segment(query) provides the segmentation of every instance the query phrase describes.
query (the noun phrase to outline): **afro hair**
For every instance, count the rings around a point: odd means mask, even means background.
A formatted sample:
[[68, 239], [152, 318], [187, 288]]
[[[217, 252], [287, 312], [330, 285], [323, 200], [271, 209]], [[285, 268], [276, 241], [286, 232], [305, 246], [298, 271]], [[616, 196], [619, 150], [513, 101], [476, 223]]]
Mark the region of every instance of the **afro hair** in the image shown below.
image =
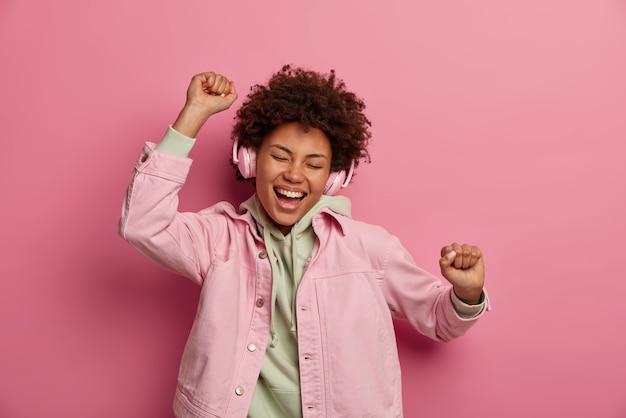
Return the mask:
[[334, 69], [327, 74], [286, 65], [271, 77], [266, 85], [258, 85], [253, 86], [245, 101], [236, 113], [234, 126], [231, 135], [232, 139], [238, 141], [240, 146], [246, 146], [258, 151], [265, 137], [280, 125], [291, 122], [301, 122], [306, 132], [311, 128], [320, 129], [329, 139], [332, 151], [331, 171], [347, 170], [353, 162], [357, 166], [361, 158], [370, 163], [370, 156], [367, 149], [371, 136], [371, 123], [363, 112], [366, 104], [353, 93], [346, 90], [345, 83], [336, 77]]

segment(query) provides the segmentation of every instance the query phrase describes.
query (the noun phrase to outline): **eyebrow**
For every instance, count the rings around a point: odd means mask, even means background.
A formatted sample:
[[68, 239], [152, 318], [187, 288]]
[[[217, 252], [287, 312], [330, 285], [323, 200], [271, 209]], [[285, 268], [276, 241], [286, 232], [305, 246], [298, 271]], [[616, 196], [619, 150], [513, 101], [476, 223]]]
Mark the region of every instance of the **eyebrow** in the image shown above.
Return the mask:
[[[293, 151], [292, 151], [288, 148], [278, 144], [277, 144], [270, 145], [270, 148], [273, 147], [277, 148], [287, 153], [291, 156], [293, 155]], [[323, 154], [318, 154], [312, 153], [314, 154], [310, 154], [306, 155], [306, 158], [324, 158], [328, 160], [327, 156]]]

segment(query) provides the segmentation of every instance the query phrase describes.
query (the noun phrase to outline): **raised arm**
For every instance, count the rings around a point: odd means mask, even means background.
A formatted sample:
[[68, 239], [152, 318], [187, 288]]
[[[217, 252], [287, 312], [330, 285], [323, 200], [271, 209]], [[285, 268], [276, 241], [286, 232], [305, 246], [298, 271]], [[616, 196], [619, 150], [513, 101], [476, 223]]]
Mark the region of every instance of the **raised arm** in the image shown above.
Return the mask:
[[133, 172], [122, 207], [122, 212], [118, 227], [120, 235], [145, 256], [169, 269], [200, 283], [212, 260], [210, 240], [219, 239], [223, 231], [221, 217], [211, 216], [208, 210], [198, 213], [178, 213], [178, 193], [185, 182], [191, 163], [187, 155], [200, 129], [211, 115], [229, 108], [237, 97], [234, 84], [225, 77], [216, 73], [206, 72], [194, 76], [189, 85], [185, 104], [174, 124], [167, 131], [160, 144], [146, 143]]

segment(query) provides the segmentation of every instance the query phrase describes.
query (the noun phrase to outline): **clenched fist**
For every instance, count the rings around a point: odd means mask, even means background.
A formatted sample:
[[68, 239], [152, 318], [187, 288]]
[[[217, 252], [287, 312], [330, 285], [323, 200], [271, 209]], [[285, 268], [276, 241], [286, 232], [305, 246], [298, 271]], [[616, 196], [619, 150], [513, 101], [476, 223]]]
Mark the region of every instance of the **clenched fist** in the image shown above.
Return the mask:
[[238, 97], [234, 83], [224, 76], [213, 72], [203, 72], [192, 77], [186, 93], [186, 102], [177, 119], [172, 127], [183, 134], [192, 138], [196, 136], [200, 129], [209, 117], [214, 114], [220, 112], [229, 108]]
[[467, 304], [474, 305], [479, 303], [484, 284], [485, 271], [482, 251], [476, 246], [454, 243], [441, 249], [441, 257], [439, 262], [442, 275], [452, 284], [456, 295]]

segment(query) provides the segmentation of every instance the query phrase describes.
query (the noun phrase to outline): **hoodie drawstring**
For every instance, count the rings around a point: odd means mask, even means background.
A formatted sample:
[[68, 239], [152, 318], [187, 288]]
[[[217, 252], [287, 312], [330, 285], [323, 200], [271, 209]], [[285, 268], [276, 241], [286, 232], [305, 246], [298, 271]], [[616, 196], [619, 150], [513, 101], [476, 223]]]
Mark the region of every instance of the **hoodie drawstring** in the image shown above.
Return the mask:
[[[266, 224], [263, 230], [264, 239], [273, 273], [272, 278], [271, 303], [270, 312], [270, 333], [271, 337], [270, 346], [275, 348], [279, 339], [275, 327], [275, 323], [276, 317], [275, 312], [277, 296], [278, 281], [281, 275], [274, 273], [279, 272], [277, 262], [277, 256], [273, 249], [266, 244], [271, 242], [271, 230], [270, 226]], [[291, 317], [290, 332], [296, 333], [297, 329], [296, 312], [296, 304], [297, 286], [294, 282], [291, 298]], [[292, 271], [297, 271], [298, 254], [296, 234], [290, 234], [291, 244]]]
[[[291, 306], [292, 310], [291, 315], [291, 324], [290, 331], [295, 334], [296, 330], [296, 297], [298, 285], [294, 282], [292, 297], [292, 301]], [[292, 271], [297, 273], [297, 267], [296, 265], [298, 261], [296, 245], [296, 234], [292, 232], [291, 237], [291, 252], [293, 268]], [[302, 273], [304, 276], [304, 271]]]

